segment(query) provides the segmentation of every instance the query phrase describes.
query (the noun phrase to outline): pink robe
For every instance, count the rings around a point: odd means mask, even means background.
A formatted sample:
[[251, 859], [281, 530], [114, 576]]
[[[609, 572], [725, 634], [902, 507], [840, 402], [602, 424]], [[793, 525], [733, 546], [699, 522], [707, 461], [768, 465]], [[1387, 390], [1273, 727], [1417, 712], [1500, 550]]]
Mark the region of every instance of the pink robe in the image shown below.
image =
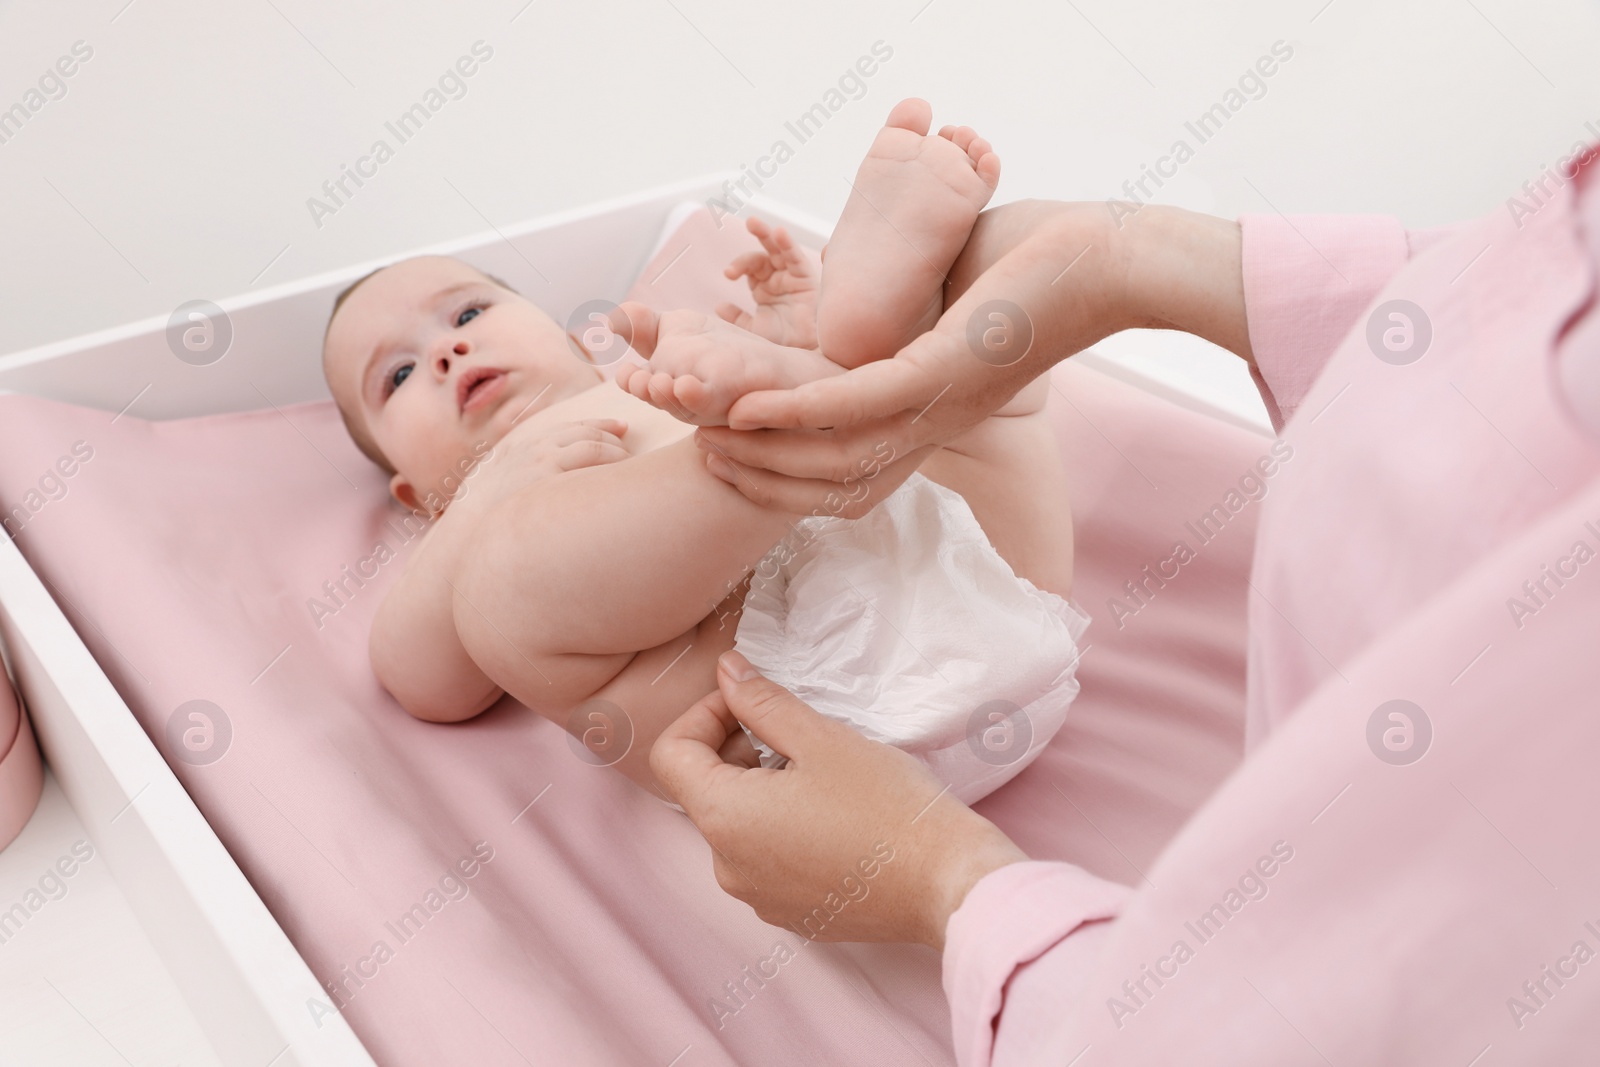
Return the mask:
[[1600, 667], [1600, 313], [1593, 307], [1600, 246], [1600, 181], [1591, 150], [1577, 176], [1545, 197], [1446, 229], [1410, 233], [1389, 217], [1243, 217], [1245, 304], [1262, 395], [1292, 452], [1264, 503], [1251, 582], [1246, 761], [1173, 839], [1138, 891], [1065, 863], [1028, 862], [1001, 869], [979, 883], [950, 922], [943, 971], [960, 1064], [1441, 1064], [1574, 1063], [1600, 1056]]

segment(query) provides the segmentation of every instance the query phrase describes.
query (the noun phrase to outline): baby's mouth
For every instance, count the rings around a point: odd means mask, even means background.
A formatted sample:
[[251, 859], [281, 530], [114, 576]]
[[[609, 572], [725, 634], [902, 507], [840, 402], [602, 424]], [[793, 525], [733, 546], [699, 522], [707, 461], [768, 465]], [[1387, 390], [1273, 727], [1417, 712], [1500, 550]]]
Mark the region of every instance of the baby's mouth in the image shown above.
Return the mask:
[[458, 405], [461, 413], [465, 414], [478, 409], [486, 404], [501, 391], [505, 378], [505, 372], [491, 368], [474, 367], [464, 372], [458, 383]]

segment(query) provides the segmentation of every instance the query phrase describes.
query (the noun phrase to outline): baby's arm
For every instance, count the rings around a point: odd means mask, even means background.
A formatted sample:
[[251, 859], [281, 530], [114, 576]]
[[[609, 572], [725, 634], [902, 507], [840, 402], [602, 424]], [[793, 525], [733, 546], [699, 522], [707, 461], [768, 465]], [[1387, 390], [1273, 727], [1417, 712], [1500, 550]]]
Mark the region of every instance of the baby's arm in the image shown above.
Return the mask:
[[369, 655], [375, 676], [409, 714], [429, 722], [458, 722], [480, 714], [499, 699], [503, 690], [473, 662], [457, 636], [453, 619], [453, 593], [450, 583], [451, 565], [468, 551], [464, 534], [470, 531], [459, 511], [442, 518], [428, 531], [378, 609], [369, 638]]
[[459, 562], [471, 557], [478, 524], [487, 510], [501, 498], [534, 483], [581, 468], [630, 458], [619, 436], [628, 430], [624, 420], [596, 418], [541, 426], [527, 424], [504, 437], [484, 459], [469, 490], [458, 493], [422, 539], [380, 605], [369, 638], [369, 657], [378, 680], [411, 715], [428, 721], [453, 722], [472, 717], [497, 701], [503, 692], [472, 660], [456, 635], [453, 613]]

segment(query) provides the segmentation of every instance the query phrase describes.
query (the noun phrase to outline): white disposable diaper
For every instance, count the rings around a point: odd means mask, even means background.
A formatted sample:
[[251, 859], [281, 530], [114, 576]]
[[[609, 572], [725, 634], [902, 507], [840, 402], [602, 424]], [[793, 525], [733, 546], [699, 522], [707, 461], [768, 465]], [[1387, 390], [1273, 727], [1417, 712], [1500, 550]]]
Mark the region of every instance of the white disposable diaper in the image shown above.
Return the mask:
[[[808, 516], [754, 571], [734, 645], [763, 674], [789, 689], [818, 712], [919, 757], [962, 800], [970, 803], [1010, 780], [1033, 760], [1060, 727], [1079, 687], [1075, 677], [1079, 640], [1090, 620], [1077, 606], [1015, 574], [990, 543], [963, 497], [917, 473], [861, 519]], [[783, 762], [754, 737], [768, 766]]]

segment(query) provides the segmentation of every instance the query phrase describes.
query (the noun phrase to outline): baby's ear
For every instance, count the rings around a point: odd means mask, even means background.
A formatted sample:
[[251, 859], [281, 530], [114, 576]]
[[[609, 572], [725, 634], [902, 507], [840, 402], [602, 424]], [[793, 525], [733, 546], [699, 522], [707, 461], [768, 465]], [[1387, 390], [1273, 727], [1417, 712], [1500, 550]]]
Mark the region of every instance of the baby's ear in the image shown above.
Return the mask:
[[428, 509], [424, 506], [417, 493], [415, 487], [401, 474], [397, 473], [391, 478], [390, 485], [391, 493], [395, 500], [410, 511], [427, 513]]

